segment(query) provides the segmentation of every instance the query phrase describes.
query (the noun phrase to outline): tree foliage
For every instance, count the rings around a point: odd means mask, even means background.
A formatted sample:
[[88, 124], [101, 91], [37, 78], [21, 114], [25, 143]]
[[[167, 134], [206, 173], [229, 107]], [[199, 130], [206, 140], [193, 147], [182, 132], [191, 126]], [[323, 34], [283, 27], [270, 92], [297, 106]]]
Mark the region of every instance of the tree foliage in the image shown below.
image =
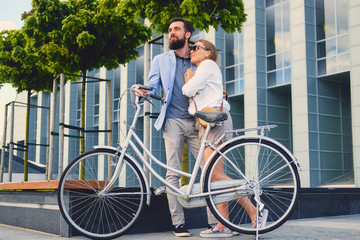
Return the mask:
[[122, 3], [130, 15], [135, 13], [142, 18], [149, 19], [151, 25], [150, 27], [158, 33], [167, 32], [170, 20], [174, 17], [181, 17], [191, 22], [194, 28], [208, 31], [210, 26], [213, 26], [217, 31], [220, 25], [226, 32], [231, 33], [237, 31], [241, 32], [242, 23], [246, 21], [246, 15], [244, 12], [244, 5], [242, 0], [183, 0], [184, 1], [176, 0], [170, 0], [164, 1], [160, 0], [156, 1], [150, 0], [123, 0]]
[[51, 73], [44, 71], [37, 66], [38, 56], [34, 54], [26, 47], [27, 43], [26, 36], [22, 30], [10, 30], [1, 32], [0, 41], [0, 83], [10, 83], [17, 91], [19, 93], [23, 91], [35, 91], [37, 92], [47, 90], [51, 92], [53, 76]]
[[[27, 103], [26, 120], [25, 143], [26, 149], [28, 149], [29, 131], [30, 97], [33, 91], [37, 91], [37, 92], [46, 90], [51, 91], [53, 81], [53, 75], [50, 73], [45, 71], [37, 65], [39, 61], [38, 57], [31, 48], [27, 47], [27, 40], [26, 36], [22, 30], [1, 31], [0, 42], [0, 83], [10, 83], [17, 91], [19, 93], [23, 91], [27, 91]], [[28, 181], [28, 151], [25, 151], [24, 162], [24, 181]]]
[[45, 0], [33, 0], [33, 7], [26, 19], [24, 28], [27, 34], [31, 39], [30, 45], [38, 48], [38, 54], [42, 56], [46, 63], [44, 67], [56, 74], [63, 72], [68, 73], [73, 73], [80, 70], [91, 70], [105, 66], [108, 69], [113, 69], [134, 59], [138, 56], [137, 47], [146, 42], [151, 37], [151, 32], [149, 28], [145, 26], [132, 15], [125, 14], [121, 6], [121, 1], [111, 0], [75, 0], [63, 1], [55, 0], [51, 1]]
[[[117, 68], [121, 64], [125, 64], [138, 56], [137, 47], [146, 42], [151, 36], [151, 30], [122, 7], [121, 1], [113, 0], [70, 0], [66, 1], [54, 0], [50, 1], [46, 0], [32, 0], [33, 7], [31, 12], [27, 13], [24, 28], [26, 33], [29, 37], [29, 47], [38, 49], [37, 53], [44, 61], [43, 68], [57, 75], [61, 73], [75, 73], [81, 70], [82, 76], [81, 115], [80, 127], [85, 130], [85, 104], [86, 72], [95, 69], [102, 67], [109, 69]], [[81, 132], [80, 149], [81, 153], [85, 151], [85, 139], [84, 132]]]

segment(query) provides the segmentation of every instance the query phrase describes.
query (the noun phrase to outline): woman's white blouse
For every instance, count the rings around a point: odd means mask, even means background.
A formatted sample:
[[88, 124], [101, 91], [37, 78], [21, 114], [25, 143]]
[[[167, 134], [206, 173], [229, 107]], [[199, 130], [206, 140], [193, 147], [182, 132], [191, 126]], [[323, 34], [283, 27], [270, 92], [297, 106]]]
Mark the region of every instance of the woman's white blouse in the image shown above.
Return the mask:
[[206, 59], [201, 62], [197, 68], [193, 77], [183, 86], [182, 90], [183, 94], [191, 98], [188, 110], [190, 114], [194, 115], [196, 111], [194, 102], [196, 102], [197, 111], [199, 111], [206, 107], [221, 107], [223, 101], [223, 107], [229, 111], [230, 111], [230, 106], [228, 102], [223, 98], [223, 94], [222, 75], [220, 70], [217, 64], [213, 60]]

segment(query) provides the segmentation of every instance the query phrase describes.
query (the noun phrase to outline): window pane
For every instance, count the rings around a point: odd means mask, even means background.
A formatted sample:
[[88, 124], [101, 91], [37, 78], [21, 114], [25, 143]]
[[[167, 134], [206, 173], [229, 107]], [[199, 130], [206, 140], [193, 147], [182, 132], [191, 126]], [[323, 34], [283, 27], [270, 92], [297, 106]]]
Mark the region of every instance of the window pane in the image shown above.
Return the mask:
[[227, 34], [225, 35], [226, 41], [226, 66], [229, 66], [234, 65], [234, 35], [232, 34]]
[[267, 74], [268, 80], [268, 86], [275, 86], [276, 84], [276, 72], [272, 72]]
[[337, 71], [337, 63], [336, 56], [332, 56], [334, 57], [327, 58], [327, 62], [326, 71], [327, 74], [334, 73]]
[[231, 83], [226, 83], [226, 89], [228, 96], [234, 95], [235, 93], [234, 82], [229, 82]]
[[119, 109], [119, 99], [114, 99], [114, 109]]
[[116, 71], [116, 72], [115, 76], [119, 76], [117, 77], [115, 77], [113, 83], [114, 85], [113, 87], [114, 91], [113, 89], [114, 98], [119, 98], [120, 96], [120, 90], [121, 92], [120, 85], [120, 73], [119, 69], [114, 70]]
[[274, 5], [274, 0], [266, 0], [266, 7], [268, 7]]
[[118, 116], [117, 112], [113, 112], [113, 121], [118, 121], [119, 119], [118, 120]]
[[98, 104], [99, 102], [99, 82], [96, 82], [94, 86], [94, 93], [95, 97], [94, 102], [95, 100], [94, 104]]
[[291, 55], [290, 51], [288, 51], [284, 53], [283, 56], [283, 66], [286, 67], [287, 67], [291, 65]]
[[235, 88], [234, 93], [236, 94], [240, 94], [241, 92], [240, 93], [240, 88], [241, 84], [240, 86], [240, 81], [235, 81], [234, 84], [234, 90]]
[[350, 57], [348, 52], [347, 54], [339, 55], [338, 58], [338, 71], [342, 71], [349, 70], [350, 66]]
[[324, 5], [325, 23], [325, 34], [326, 38], [332, 37], [335, 36], [336, 32], [335, 23], [335, 0], [326, 0], [325, 2], [324, 0]]
[[226, 71], [226, 82], [230, 81], [235, 79], [234, 67], [229, 67], [231, 68], [227, 68]]
[[348, 31], [348, 9], [347, 0], [337, 0], [336, 3], [337, 12], [336, 10], [337, 22], [337, 34], [341, 34], [349, 32]]
[[238, 95], [243, 93], [244, 92], [243, 90], [244, 84], [243, 86], [243, 81], [232, 81], [234, 82], [226, 83], [226, 89], [228, 96]]
[[283, 32], [285, 33], [289, 33], [290, 31], [290, 23], [289, 19], [290, 21], [289, 12], [290, 14], [289, 6], [289, 2], [287, 1], [283, 3], [283, 12], [282, 10], [283, 17]]
[[270, 71], [276, 69], [275, 59], [275, 55], [271, 56], [270, 55], [267, 59], [267, 70]]
[[266, 32], [267, 50], [267, 54], [275, 53], [275, 46], [274, 42], [275, 34], [275, 29], [274, 12], [274, 8], [267, 8], [266, 11]]
[[317, 45], [317, 56], [318, 60], [320, 58], [326, 57], [326, 48], [325, 41], [321, 41], [323, 42], [319, 42]]
[[236, 59], [236, 64], [245, 62], [244, 61], [243, 54], [244, 50], [243, 33], [238, 33], [234, 34], [235, 44], [234, 42], [235, 48], [240, 50], [236, 53], [240, 56], [234, 58]]
[[336, 40], [335, 38], [331, 38], [333, 39], [326, 40], [326, 54], [327, 56], [331, 56], [336, 55]]
[[317, 40], [321, 40], [325, 38], [325, 25], [324, 8], [324, 0], [316, 0], [316, 26]]
[[234, 80], [235, 78], [236, 80], [240, 78], [240, 66], [238, 65], [234, 67], [236, 68], [234, 70], [235, 76]]
[[291, 68], [286, 68], [288, 69], [284, 69], [284, 82], [287, 83], [291, 82]]
[[282, 23], [281, 25], [282, 16], [281, 5], [277, 5], [274, 10], [276, 14], [274, 14], [275, 24], [275, 37], [274, 41], [275, 45], [275, 51], [277, 52], [281, 52], [283, 49], [282, 29]]
[[243, 94], [244, 92], [244, 80], [240, 80], [239, 84], [240, 90], [240, 92], [239, 93]]
[[348, 35], [344, 35], [346, 36], [342, 36], [338, 38], [338, 53], [341, 53], [349, 51], [349, 44]]
[[318, 73], [319, 77], [321, 75], [325, 75], [326, 73], [326, 59], [318, 61]]
[[282, 64], [282, 54], [277, 54], [276, 56], [275, 54], [276, 69], [282, 68], [283, 67]]
[[283, 70], [278, 70], [280, 71], [276, 71], [276, 84], [279, 85], [283, 83]]
[[244, 78], [244, 64], [241, 64], [240, 67], [240, 78]]

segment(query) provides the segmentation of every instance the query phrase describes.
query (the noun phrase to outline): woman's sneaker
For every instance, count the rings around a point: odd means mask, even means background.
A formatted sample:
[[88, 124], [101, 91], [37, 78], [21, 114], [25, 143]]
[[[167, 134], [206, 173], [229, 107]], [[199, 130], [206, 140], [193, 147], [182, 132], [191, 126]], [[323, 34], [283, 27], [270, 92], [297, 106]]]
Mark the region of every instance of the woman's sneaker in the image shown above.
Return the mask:
[[190, 233], [187, 228], [185, 224], [181, 224], [174, 226], [174, 232], [175, 236], [180, 237], [189, 237], [190, 235]]
[[227, 228], [219, 228], [215, 226], [213, 228], [205, 230], [201, 232], [200, 233], [200, 237], [207, 238], [219, 238], [232, 237], [233, 235], [232, 231]]

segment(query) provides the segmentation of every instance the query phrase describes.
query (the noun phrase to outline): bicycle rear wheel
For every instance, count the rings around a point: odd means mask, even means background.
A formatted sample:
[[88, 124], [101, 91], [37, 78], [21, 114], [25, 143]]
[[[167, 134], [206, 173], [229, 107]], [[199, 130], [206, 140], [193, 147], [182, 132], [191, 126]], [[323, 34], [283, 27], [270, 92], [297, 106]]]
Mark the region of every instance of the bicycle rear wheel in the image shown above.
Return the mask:
[[[250, 234], [264, 233], [274, 230], [283, 224], [291, 215], [294, 210], [297, 200], [300, 183], [298, 172], [292, 157], [285, 151], [283, 147], [271, 140], [261, 139], [257, 137], [252, 138], [240, 138], [226, 145], [220, 152], [224, 155], [216, 154], [206, 171], [204, 186], [204, 192], [210, 192], [225, 188], [224, 184], [214, 183], [220, 179], [224, 179], [224, 173], [228, 180], [223, 182], [228, 184], [230, 179], [235, 184], [243, 189], [251, 189], [250, 194], [246, 197], [242, 197], [236, 192], [229, 202], [229, 194], [211, 195], [207, 198], [207, 202], [211, 210], [218, 220], [230, 229], [246, 234]], [[256, 222], [256, 216], [262, 216], [260, 215], [268, 210], [267, 224], [264, 226], [259, 225], [258, 229], [254, 228], [250, 214]], [[226, 210], [218, 210], [217, 205], [222, 195], [227, 202], [221, 206]], [[255, 193], [257, 190], [259, 194], [259, 201], [264, 204], [262, 209], [255, 199]]]
[[101, 195], [98, 193], [108, 185], [119, 159], [118, 153], [114, 150], [103, 148], [101, 149], [95, 149], [79, 156], [67, 166], [59, 182], [58, 195], [58, 203], [62, 215], [68, 224], [83, 235], [93, 239], [111, 239], [124, 234], [132, 227], [140, 215], [145, 204], [146, 192], [146, 186], [141, 173], [137, 166], [125, 156], [124, 158], [121, 172], [115, 183], [107, 193]]

